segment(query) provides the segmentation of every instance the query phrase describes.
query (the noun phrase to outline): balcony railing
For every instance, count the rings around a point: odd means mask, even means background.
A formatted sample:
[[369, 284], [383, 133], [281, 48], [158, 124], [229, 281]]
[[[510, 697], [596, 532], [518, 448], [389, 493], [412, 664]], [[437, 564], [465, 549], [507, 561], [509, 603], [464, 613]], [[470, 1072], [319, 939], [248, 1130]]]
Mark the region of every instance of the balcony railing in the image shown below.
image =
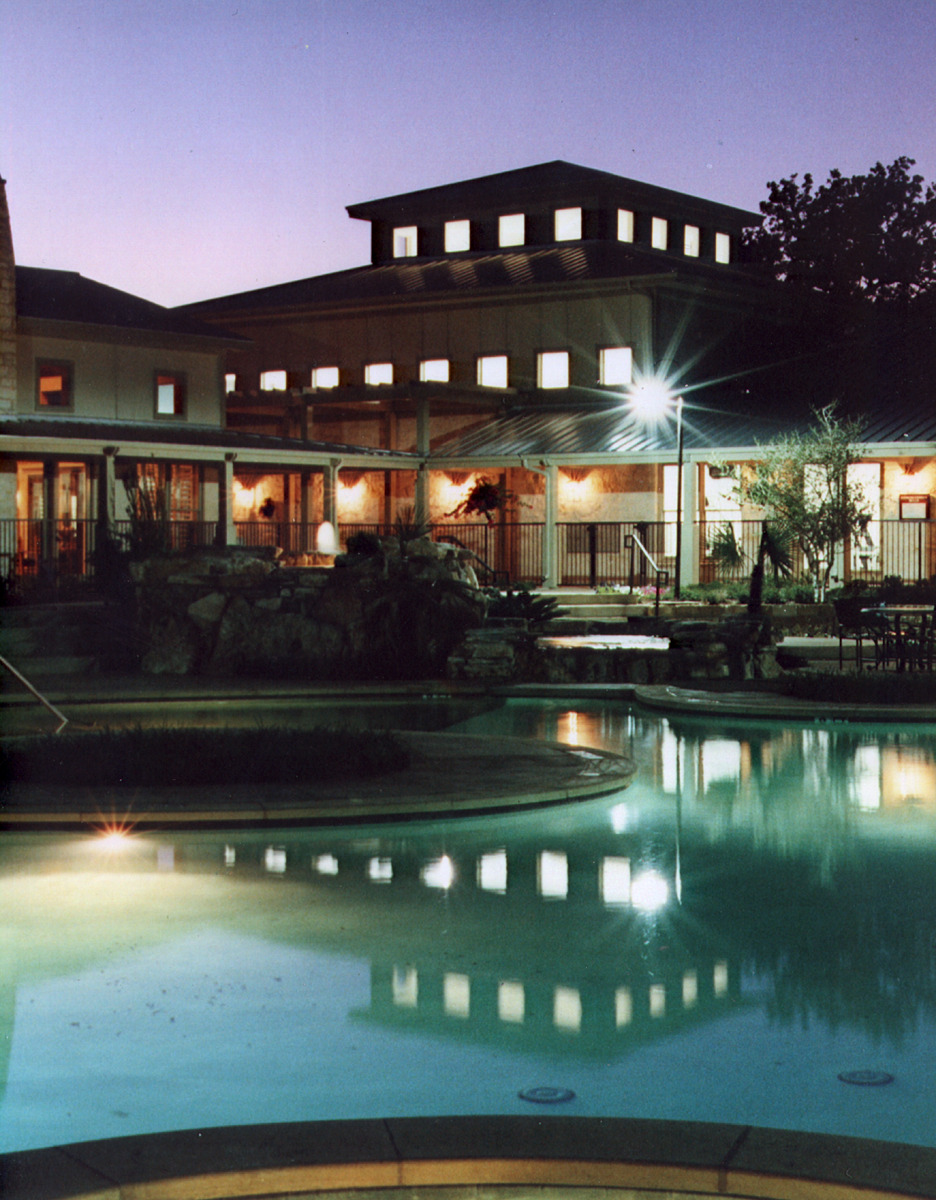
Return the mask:
[[[556, 527], [559, 585], [592, 587], [609, 584], [654, 587], [655, 568], [675, 578], [675, 528], [672, 522], [562, 522]], [[93, 520], [0, 519], [0, 575], [6, 578], [93, 578], [99, 525]], [[906, 521], [890, 519], [874, 522], [860, 543], [845, 544], [839, 551], [832, 573], [834, 580], [864, 580], [873, 583], [893, 575], [907, 582], [936, 578], [936, 521]], [[466, 548], [491, 571], [490, 579], [538, 586], [544, 579], [542, 522], [440, 523], [431, 525], [429, 537]], [[694, 539], [684, 539], [683, 551], [688, 564], [694, 543], [699, 549], [692, 576], [702, 582], [742, 580], [751, 574], [760, 541], [761, 521], [699, 522]], [[235, 523], [237, 543], [244, 546], [277, 546], [289, 554], [315, 552], [317, 525], [275, 521]], [[175, 551], [215, 544], [218, 525], [213, 521], [172, 521], [165, 523], [156, 541]], [[391, 536], [397, 528], [377, 523], [353, 523], [339, 527], [339, 548], [346, 551], [349, 538], [358, 531]], [[732, 565], [714, 554], [717, 530], [729, 524], [738, 553]], [[122, 520], [113, 527], [119, 541], [129, 545], [132, 523]], [[802, 578], [805, 573], [801, 555], [793, 553], [793, 578]], [[635, 549], [638, 541], [647, 554]]]

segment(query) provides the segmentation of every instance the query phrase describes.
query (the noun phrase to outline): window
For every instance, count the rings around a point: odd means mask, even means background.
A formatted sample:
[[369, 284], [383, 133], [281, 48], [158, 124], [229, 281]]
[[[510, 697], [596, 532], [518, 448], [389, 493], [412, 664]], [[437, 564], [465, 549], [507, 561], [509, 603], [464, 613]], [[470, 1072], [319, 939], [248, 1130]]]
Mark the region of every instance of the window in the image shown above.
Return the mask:
[[537, 386], [542, 389], [557, 388], [564, 388], [569, 386], [569, 354], [565, 351], [541, 352], [537, 358]]
[[230, 394], [237, 391], [237, 375], [234, 373], [226, 373], [224, 377], [224, 382], [225, 394]]
[[393, 234], [393, 255], [398, 258], [405, 257], [416, 257], [418, 252], [418, 230], [416, 226], [394, 227]]
[[618, 209], [617, 220], [617, 237], [619, 241], [628, 242], [630, 243], [634, 241], [635, 227], [635, 219], [633, 211], [625, 209]]
[[388, 385], [393, 383], [393, 364], [388, 362], [381, 363], [373, 363], [365, 365], [365, 384], [371, 386]]
[[577, 240], [582, 239], [582, 209], [578, 207], [555, 209], [554, 220], [554, 235], [556, 241]]
[[491, 387], [508, 387], [508, 360], [506, 355], [480, 356], [477, 361], [477, 381], [480, 386]]
[[179, 374], [168, 374], [158, 373], [156, 377], [156, 416], [180, 416], [184, 414], [185, 408], [185, 393], [184, 380]]
[[498, 245], [502, 247], [518, 245], [523, 245], [525, 240], [525, 219], [524, 214], [517, 214], [503, 215], [499, 217]]
[[606, 347], [599, 350], [599, 384], [603, 386], [625, 386], [632, 383], [632, 351], [630, 347]]
[[39, 408], [50, 407], [66, 408], [72, 406], [72, 364], [63, 362], [39, 362], [37, 366], [37, 400]]
[[449, 360], [445, 358], [439, 359], [423, 360], [420, 364], [420, 382], [449, 382]]
[[285, 391], [287, 387], [287, 375], [286, 370], [271, 370], [260, 372], [260, 391]]
[[466, 251], [470, 249], [470, 221], [466, 220], [445, 221], [444, 232], [444, 247], [446, 252], [453, 252]]
[[716, 232], [715, 237], [715, 261], [719, 263], [726, 264], [730, 262], [731, 254], [731, 240], [729, 234], [722, 232]]
[[321, 389], [328, 389], [337, 387], [339, 383], [339, 368], [336, 366], [328, 366], [326, 367], [316, 367], [312, 369], [311, 376], [311, 387]]
[[668, 220], [653, 216], [651, 226], [651, 244], [654, 249], [665, 250], [668, 248]]
[[700, 230], [698, 226], [687, 224], [684, 228], [684, 255], [692, 257], [698, 257], [700, 253]]

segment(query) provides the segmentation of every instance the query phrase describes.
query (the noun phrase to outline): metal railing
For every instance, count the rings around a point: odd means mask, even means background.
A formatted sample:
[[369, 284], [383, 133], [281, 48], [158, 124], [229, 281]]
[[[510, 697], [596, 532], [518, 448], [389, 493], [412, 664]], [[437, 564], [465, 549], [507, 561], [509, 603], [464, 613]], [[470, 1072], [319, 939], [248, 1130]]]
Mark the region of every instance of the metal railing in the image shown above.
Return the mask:
[[[595, 587], [606, 583], [654, 588], [663, 573], [672, 580], [675, 568], [675, 526], [673, 522], [560, 522], [556, 529], [559, 585]], [[93, 520], [7, 519], [0, 520], [0, 576], [6, 579], [93, 579], [100, 526]], [[876, 584], [893, 575], [907, 582], [936, 578], [936, 521], [887, 519], [873, 522], [861, 543], [841, 546], [832, 570], [833, 581], [864, 580]], [[498, 521], [470, 523], [433, 523], [428, 536], [466, 548], [499, 580], [539, 586], [544, 580], [543, 522]], [[752, 520], [698, 522], [696, 529], [698, 557], [693, 574], [700, 582], [745, 580], [756, 562], [762, 522]], [[260, 521], [235, 523], [237, 543], [244, 546], [278, 546], [287, 553], [314, 553], [318, 523]], [[165, 521], [164, 548], [179, 551], [216, 543], [218, 526], [216, 521]], [[339, 526], [339, 549], [346, 550], [349, 537], [361, 531], [384, 536], [397, 533], [395, 525], [363, 522]], [[715, 554], [718, 531], [729, 525], [738, 551], [733, 563]], [[117, 521], [111, 529], [121, 546], [131, 544], [131, 521]], [[801, 553], [793, 551], [792, 578], [803, 578], [806, 573]]]

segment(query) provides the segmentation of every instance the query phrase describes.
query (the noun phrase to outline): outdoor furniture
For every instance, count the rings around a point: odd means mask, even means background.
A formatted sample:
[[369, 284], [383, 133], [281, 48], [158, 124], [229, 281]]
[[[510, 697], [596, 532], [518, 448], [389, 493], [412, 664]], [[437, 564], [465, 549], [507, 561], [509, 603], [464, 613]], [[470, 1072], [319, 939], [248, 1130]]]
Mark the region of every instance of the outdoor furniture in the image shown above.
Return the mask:
[[875, 666], [884, 667], [893, 662], [898, 671], [921, 669], [928, 663], [931, 668], [933, 660], [933, 629], [934, 609], [928, 605], [892, 604], [862, 609], [863, 615], [869, 623], [873, 621], [878, 623], [879, 634], [875, 641]]
[[890, 628], [887, 620], [879, 616], [877, 608], [869, 608], [867, 599], [857, 598], [842, 598], [832, 602], [836, 616], [839, 645], [839, 668], [843, 670], [845, 642], [854, 642], [856, 669], [862, 671], [864, 662], [864, 645], [869, 642], [873, 648], [873, 665], [880, 665], [889, 648], [884, 643]]

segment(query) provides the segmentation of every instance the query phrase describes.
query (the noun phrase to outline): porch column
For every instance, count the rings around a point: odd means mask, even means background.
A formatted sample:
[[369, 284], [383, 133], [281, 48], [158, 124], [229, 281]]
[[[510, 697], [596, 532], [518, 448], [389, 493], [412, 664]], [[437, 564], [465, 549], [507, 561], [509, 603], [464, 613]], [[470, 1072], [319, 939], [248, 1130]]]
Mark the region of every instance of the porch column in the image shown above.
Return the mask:
[[699, 465], [694, 461], [684, 463], [681, 483], [683, 490], [680, 579], [680, 587], [699, 582], [699, 568], [700, 552], [698, 515], [699, 505]]
[[429, 401], [427, 396], [421, 394], [417, 399], [416, 414], [417, 452], [422, 458], [416, 474], [414, 502], [414, 518], [417, 525], [428, 524], [430, 515], [429, 508], [429, 474], [426, 459], [430, 452], [430, 420]]
[[543, 587], [556, 588], [559, 583], [558, 540], [557, 528], [558, 514], [558, 465], [544, 463], [545, 489], [545, 507], [542, 549]]
[[330, 459], [323, 469], [323, 482], [324, 486], [323, 505], [323, 521], [330, 523], [337, 533], [338, 526], [337, 511], [337, 492], [338, 476], [341, 464], [341, 459]]
[[218, 502], [218, 521], [215, 541], [218, 546], [230, 546], [238, 544], [233, 517], [233, 493], [235, 453], [226, 453], [219, 471]]
[[116, 458], [119, 447], [107, 446], [103, 448], [103, 456], [100, 466], [100, 474], [98, 483], [97, 510], [97, 519], [100, 532], [109, 537], [113, 532], [116, 519]]
[[300, 551], [306, 553], [315, 548], [315, 538], [311, 530], [312, 518], [311, 473], [308, 469], [301, 469], [300, 476], [299, 511], [300, 531]]
[[56, 557], [57, 490], [56, 485], [57, 463], [45, 461], [43, 465], [43, 512], [41, 542], [41, 558], [44, 563], [52, 564]]

